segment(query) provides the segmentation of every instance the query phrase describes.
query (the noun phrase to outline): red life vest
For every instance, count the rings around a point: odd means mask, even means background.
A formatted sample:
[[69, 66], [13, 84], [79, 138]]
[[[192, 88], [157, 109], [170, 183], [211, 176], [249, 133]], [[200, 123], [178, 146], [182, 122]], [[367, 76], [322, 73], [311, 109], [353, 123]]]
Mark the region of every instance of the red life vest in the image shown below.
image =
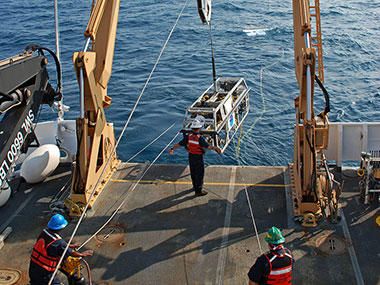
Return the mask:
[[278, 255], [271, 251], [265, 255], [269, 262], [270, 266], [270, 271], [268, 275], [263, 277], [268, 277], [267, 284], [291, 284], [291, 278], [293, 258], [289, 250], [284, 247], [284, 252], [282, 255]]
[[49, 256], [47, 252], [47, 248], [55, 241], [61, 239], [61, 238], [58, 234], [52, 233], [49, 232], [45, 229], [40, 235], [36, 243], [34, 244], [31, 256], [31, 260], [48, 271], [53, 272], [56, 268], [59, 261], [60, 257], [53, 257]]
[[188, 136], [187, 148], [188, 152], [192, 154], [202, 154], [204, 153], [203, 149], [200, 145], [199, 142], [200, 134], [192, 133]]

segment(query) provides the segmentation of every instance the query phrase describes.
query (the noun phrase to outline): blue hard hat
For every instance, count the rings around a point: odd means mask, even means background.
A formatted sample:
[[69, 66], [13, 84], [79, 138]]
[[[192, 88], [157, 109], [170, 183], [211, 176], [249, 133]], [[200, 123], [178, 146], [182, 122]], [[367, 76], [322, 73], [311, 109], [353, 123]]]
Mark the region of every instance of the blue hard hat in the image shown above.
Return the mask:
[[58, 230], [62, 229], [67, 226], [68, 223], [66, 219], [60, 214], [55, 214], [50, 220], [48, 224], [48, 228], [54, 230]]

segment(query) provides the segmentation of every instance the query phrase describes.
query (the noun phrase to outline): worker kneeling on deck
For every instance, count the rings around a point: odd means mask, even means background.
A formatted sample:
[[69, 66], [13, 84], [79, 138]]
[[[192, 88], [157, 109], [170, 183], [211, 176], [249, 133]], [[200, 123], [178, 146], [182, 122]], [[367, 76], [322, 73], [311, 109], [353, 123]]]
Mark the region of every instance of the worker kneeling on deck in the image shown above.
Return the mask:
[[[55, 214], [50, 220], [48, 224], [48, 228], [43, 230], [39, 236], [36, 243], [34, 244], [31, 256], [29, 272], [30, 282], [31, 285], [44, 284], [48, 284], [67, 245], [67, 243], [57, 234], [67, 226], [68, 222], [61, 214]], [[91, 249], [80, 253], [72, 249], [81, 245], [78, 243], [70, 245], [64, 257], [63, 262], [70, 256], [81, 257], [91, 256], [94, 253]], [[59, 279], [56, 274], [51, 284], [61, 284]]]
[[291, 278], [292, 268], [294, 260], [293, 256], [289, 249], [285, 248], [283, 245], [285, 239], [282, 235], [280, 230], [276, 227], [272, 227], [268, 232], [265, 238], [268, 244], [270, 250], [259, 257], [257, 259], [255, 263], [251, 268], [248, 273], [249, 280], [249, 285], [256, 284], [291, 284]]
[[197, 116], [191, 125], [192, 132], [184, 137], [180, 142], [176, 144], [170, 149], [169, 154], [172, 155], [174, 150], [182, 146], [186, 147], [189, 153], [189, 160], [190, 172], [194, 191], [196, 196], [201, 196], [208, 195], [206, 191], [202, 189], [203, 185], [204, 173], [204, 160], [203, 155], [206, 149], [215, 150], [219, 154], [221, 154], [221, 148], [209, 145], [200, 133], [200, 129], [202, 128], [204, 120], [202, 116]]

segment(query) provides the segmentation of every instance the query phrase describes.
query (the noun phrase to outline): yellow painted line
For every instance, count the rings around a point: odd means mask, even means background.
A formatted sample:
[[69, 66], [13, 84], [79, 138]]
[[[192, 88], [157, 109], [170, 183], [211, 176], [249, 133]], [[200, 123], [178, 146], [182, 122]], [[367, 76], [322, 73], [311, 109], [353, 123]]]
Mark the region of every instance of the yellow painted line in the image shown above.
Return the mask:
[[[190, 185], [193, 183], [189, 181], [188, 182], [184, 181], [174, 181], [154, 180], [140, 180], [142, 181], [134, 180], [126, 180], [116, 179], [112, 179], [110, 180], [114, 182], [131, 183], [137, 183], [137, 182], [145, 184], [177, 184]], [[240, 186], [250, 186], [271, 187], [287, 187], [292, 185], [290, 184], [287, 185], [283, 184], [266, 184], [246, 183], [234, 183], [231, 185]], [[205, 182], [204, 185], [225, 186], [229, 186], [230, 184], [231, 183], [215, 182]]]
[[379, 227], [380, 225], [380, 217], [379, 215], [376, 219], [376, 222]]

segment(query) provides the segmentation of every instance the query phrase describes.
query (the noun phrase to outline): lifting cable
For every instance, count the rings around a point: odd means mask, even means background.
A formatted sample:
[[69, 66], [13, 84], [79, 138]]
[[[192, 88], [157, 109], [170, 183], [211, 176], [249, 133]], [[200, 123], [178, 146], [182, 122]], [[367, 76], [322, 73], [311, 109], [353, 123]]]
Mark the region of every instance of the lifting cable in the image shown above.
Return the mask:
[[[281, 58], [277, 61], [267, 66], [262, 67], [260, 70], [260, 93], [261, 95], [263, 108], [261, 112], [259, 117], [255, 119], [255, 120], [248, 130], [245, 132], [243, 136], [242, 135], [242, 131], [243, 125], [242, 123], [241, 128], [237, 147], [236, 148], [235, 157], [240, 167], [242, 167], [243, 166], [239, 157], [240, 147], [240, 141], [244, 139], [261, 119], [266, 111], [266, 108], [264, 95], [262, 87], [263, 79], [263, 70], [272, 66], [280, 62], [284, 55], [284, 50], [282, 50], [282, 54]], [[248, 205], [250, 212], [251, 217], [259, 248], [261, 254], [263, 254], [263, 251], [261, 245], [253, 211], [248, 192], [245, 182], [244, 176], [242, 176], [246, 196]]]
[[210, 18], [209, 25], [209, 33], [211, 49], [212, 65], [213, 79], [214, 91], [216, 94], [217, 90], [216, 81], [216, 76], [215, 61], [213, 45], [212, 34], [211, 24], [211, 20]]
[[[52, 282], [56, 274], [71, 243], [84, 217], [89, 206], [91, 200], [96, 191], [95, 191], [100, 183], [106, 169], [111, 159], [116, 151], [116, 149], [128, 125], [131, 118], [134, 113], [139, 102], [144, 92], [161, 57], [172, 34], [187, 4], [188, 0], [186, 0], [165, 42], [153, 67], [135, 104], [127, 120], [117, 141], [114, 146], [105, 166], [102, 171], [95, 185], [91, 194], [88, 199], [88, 202], [85, 207], [78, 221], [63, 253], [57, 265], [57, 266], [50, 279], [48, 285], [52, 284]], [[179, 133], [172, 139], [174, 140], [177, 137]], [[157, 157], [155, 160], [159, 159]]]

